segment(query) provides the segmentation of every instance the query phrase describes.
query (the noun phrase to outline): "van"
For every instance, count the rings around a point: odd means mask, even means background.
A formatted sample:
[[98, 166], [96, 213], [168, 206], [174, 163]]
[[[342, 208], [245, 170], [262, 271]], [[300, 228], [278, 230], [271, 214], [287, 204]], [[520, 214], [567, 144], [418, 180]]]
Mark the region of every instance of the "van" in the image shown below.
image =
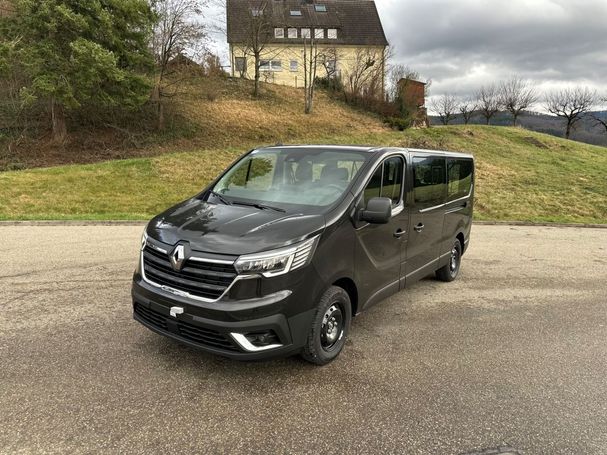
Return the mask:
[[307, 360], [320, 366], [334, 360], [343, 349], [351, 326], [352, 317], [425, 276], [435, 273], [437, 278], [448, 283], [458, 276], [461, 260], [469, 244], [473, 209], [474, 161], [471, 155], [456, 153], [408, 149], [336, 146], [278, 146], [255, 149], [244, 155], [199, 194], [171, 208], [151, 220], [143, 231], [139, 264], [133, 278], [132, 291], [134, 318], [152, 331], [214, 354], [242, 360], [263, 359], [300, 353]]

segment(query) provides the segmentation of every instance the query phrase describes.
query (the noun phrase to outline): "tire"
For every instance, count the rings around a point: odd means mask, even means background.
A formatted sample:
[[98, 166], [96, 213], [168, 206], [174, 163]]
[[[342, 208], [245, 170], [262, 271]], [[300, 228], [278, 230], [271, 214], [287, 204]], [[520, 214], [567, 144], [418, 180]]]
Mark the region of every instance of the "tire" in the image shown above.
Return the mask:
[[440, 280], [446, 282], [450, 282], [455, 280], [458, 276], [461, 264], [462, 252], [462, 246], [459, 240], [457, 238], [454, 242], [451, 252], [449, 263], [444, 266], [436, 271], [436, 277]]
[[352, 315], [350, 298], [346, 291], [336, 286], [331, 286], [322, 296], [319, 301], [315, 315], [312, 322], [302, 356], [307, 361], [317, 365], [326, 365], [337, 357], [344, 347], [351, 323]]

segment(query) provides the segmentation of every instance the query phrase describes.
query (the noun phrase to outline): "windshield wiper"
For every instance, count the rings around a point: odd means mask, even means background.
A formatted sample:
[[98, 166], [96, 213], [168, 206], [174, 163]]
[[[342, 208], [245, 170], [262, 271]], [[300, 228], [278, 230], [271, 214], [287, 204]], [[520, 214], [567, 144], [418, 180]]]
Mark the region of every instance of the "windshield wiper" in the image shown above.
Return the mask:
[[257, 203], [252, 203], [241, 201], [234, 201], [233, 204], [238, 205], [253, 207], [263, 210], [271, 210], [283, 213], [286, 213], [286, 210], [276, 207], [268, 205]]
[[209, 193], [221, 201], [223, 204], [228, 205], [233, 205], [233, 203], [228, 200], [220, 194], [212, 190], [208, 192]]

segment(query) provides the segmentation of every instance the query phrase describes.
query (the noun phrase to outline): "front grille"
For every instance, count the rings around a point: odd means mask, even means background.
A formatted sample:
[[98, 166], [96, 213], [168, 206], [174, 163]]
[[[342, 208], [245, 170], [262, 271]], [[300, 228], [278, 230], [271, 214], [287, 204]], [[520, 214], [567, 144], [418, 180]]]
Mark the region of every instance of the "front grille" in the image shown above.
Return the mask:
[[194, 296], [215, 300], [221, 296], [237, 276], [237, 272], [232, 264], [220, 264], [209, 262], [201, 262], [188, 259], [180, 272], [174, 270], [167, 254], [157, 251], [148, 245], [143, 250], [143, 265], [146, 278], [155, 283], [186, 292]]
[[[241, 352], [238, 348], [228, 336], [214, 330], [200, 327], [178, 320], [174, 320], [177, 325], [177, 334], [182, 338], [200, 345], [237, 352]], [[134, 309], [135, 313], [144, 321], [157, 328], [168, 331], [167, 321], [167, 317], [161, 314], [136, 302]]]

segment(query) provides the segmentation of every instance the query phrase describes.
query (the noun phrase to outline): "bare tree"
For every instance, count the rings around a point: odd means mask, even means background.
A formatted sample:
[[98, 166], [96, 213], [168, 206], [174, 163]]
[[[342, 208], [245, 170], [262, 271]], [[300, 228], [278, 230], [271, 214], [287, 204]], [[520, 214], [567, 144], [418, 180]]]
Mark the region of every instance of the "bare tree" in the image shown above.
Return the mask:
[[488, 126], [491, 120], [499, 111], [501, 106], [499, 92], [495, 85], [492, 84], [487, 86], [482, 86], [476, 94], [477, 107], [481, 114], [485, 119]]
[[517, 76], [513, 76], [506, 81], [501, 83], [499, 88], [501, 104], [512, 116], [513, 122], [513, 126], [516, 126], [517, 119], [527, 109], [537, 102], [538, 98], [535, 87], [529, 82]]
[[565, 137], [569, 139], [572, 130], [578, 122], [582, 119], [584, 115], [588, 113], [596, 102], [596, 92], [592, 91], [586, 87], [577, 87], [572, 89], [569, 88], [553, 92], [547, 95], [545, 107], [547, 111], [559, 117], [563, 118], [566, 122], [566, 128]]
[[461, 101], [458, 107], [458, 109], [461, 114], [464, 121], [464, 124], [468, 125], [470, 121], [475, 114], [477, 109], [477, 105], [475, 101], [469, 98], [468, 98]]
[[359, 97], [378, 97], [379, 94], [382, 99], [384, 94], [377, 92], [383, 92], [384, 72], [386, 62], [390, 55], [388, 51], [378, 51], [360, 48], [356, 50], [354, 56], [352, 64], [345, 70], [344, 77], [345, 82], [344, 87], [344, 94], [347, 102], [351, 98], [355, 99]]
[[332, 79], [338, 77], [337, 60], [338, 62], [338, 52], [336, 48], [325, 48], [320, 56], [321, 58], [321, 62], [326, 74], [327, 79]]
[[[592, 116], [595, 121], [597, 126], [602, 126], [605, 130], [607, 133], [607, 114], [605, 117], [601, 117], [597, 114], [593, 114]], [[607, 105], [607, 97], [600, 100], [606, 107]]]
[[260, 76], [261, 58], [271, 58], [264, 54], [272, 38], [272, 33], [273, 29], [267, 0], [252, 0], [249, 4], [247, 23], [244, 26], [247, 32], [246, 43], [245, 41], [243, 52], [245, 56], [252, 55], [254, 60], [254, 97], [259, 97], [260, 91]]
[[150, 6], [157, 16], [158, 20], [154, 27], [151, 46], [156, 62], [156, 73], [152, 99], [157, 105], [158, 113], [158, 129], [164, 128], [164, 108], [162, 98], [170, 95], [167, 91], [165, 81], [169, 73], [169, 63], [177, 56], [188, 50], [196, 49], [206, 36], [204, 25], [195, 17], [201, 17], [202, 9], [206, 4], [206, 0], [150, 0]]
[[303, 38], [303, 55], [304, 77], [304, 91], [305, 105], [304, 110], [305, 114], [312, 114], [315, 88], [315, 83], [318, 64], [321, 58], [316, 40], [313, 34], [311, 34], [310, 38]]
[[431, 109], [436, 112], [439, 116], [443, 125], [447, 125], [456, 118], [456, 114], [458, 107], [458, 103], [456, 97], [450, 94], [446, 94], [434, 99], [431, 104]]

